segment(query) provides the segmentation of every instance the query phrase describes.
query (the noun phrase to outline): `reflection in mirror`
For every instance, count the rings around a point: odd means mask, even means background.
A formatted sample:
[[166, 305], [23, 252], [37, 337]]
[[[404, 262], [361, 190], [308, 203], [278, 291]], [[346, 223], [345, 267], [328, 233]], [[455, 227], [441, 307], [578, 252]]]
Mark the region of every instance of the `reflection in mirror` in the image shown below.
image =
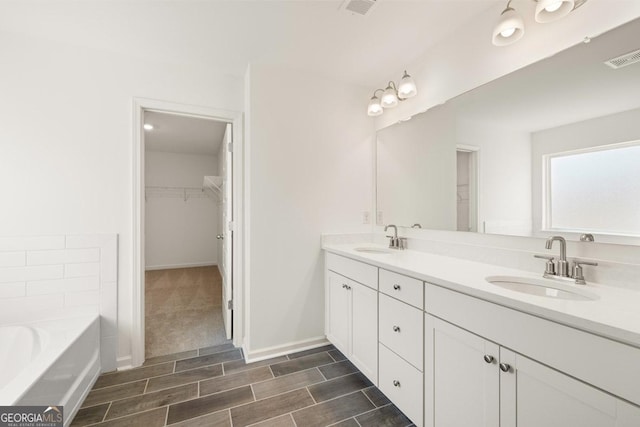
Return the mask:
[[562, 234], [577, 239], [581, 233], [593, 233], [600, 242], [603, 236], [640, 236], [640, 148], [640, 51], [636, 56], [638, 60], [616, 68], [604, 62], [640, 49], [640, 20], [635, 20], [612, 31], [466, 93], [424, 113], [379, 131], [377, 137], [377, 209], [384, 222], [410, 226], [418, 222], [426, 229], [470, 231], [521, 236], [544, 236]]
[[[552, 230], [600, 233], [614, 235], [640, 236], [640, 140], [629, 143], [609, 145], [543, 156], [543, 180], [546, 184], [543, 189], [543, 202], [547, 208], [545, 228]], [[584, 174], [585, 169], [590, 173]]]

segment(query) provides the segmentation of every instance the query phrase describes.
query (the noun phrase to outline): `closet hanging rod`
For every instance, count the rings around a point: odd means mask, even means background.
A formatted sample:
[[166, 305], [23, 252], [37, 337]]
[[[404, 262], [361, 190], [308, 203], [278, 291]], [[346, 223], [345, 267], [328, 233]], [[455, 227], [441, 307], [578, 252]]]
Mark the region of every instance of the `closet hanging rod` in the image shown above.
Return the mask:
[[182, 191], [183, 190], [204, 191], [205, 190], [201, 187], [187, 187], [167, 186], [145, 186], [145, 189], [160, 190], [178, 190]]

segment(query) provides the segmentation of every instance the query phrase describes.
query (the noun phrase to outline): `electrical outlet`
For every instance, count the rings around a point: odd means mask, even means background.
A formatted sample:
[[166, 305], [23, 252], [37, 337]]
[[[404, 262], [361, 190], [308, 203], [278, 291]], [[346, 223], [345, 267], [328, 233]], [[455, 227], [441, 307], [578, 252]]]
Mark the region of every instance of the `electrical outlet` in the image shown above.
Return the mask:
[[376, 222], [377, 225], [383, 225], [383, 215], [382, 211], [378, 211], [377, 213]]
[[370, 216], [370, 212], [368, 211], [364, 211], [362, 214], [362, 223], [365, 224], [370, 224], [371, 219]]

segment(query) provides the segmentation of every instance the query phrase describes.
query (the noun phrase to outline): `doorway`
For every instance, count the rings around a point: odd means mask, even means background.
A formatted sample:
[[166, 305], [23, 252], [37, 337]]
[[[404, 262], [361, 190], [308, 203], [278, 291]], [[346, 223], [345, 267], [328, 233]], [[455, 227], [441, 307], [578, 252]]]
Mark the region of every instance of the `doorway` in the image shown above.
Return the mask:
[[457, 231], [464, 231], [477, 232], [478, 192], [478, 161], [479, 147], [458, 145], [456, 152], [457, 178], [456, 183]]
[[230, 124], [217, 120], [146, 110], [143, 117], [145, 152], [145, 359], [226, 343], [231, 336], [231, 316], [227, 314], [228, 308], [223, 302], [231, 292], [223, 290], [223, 284], [231, 287], [231, 280], [223, 280], [223, 258], [230, 267], [232, 261], [222, 255], [233, 242], [225, 229], [228, 206], [233, 200], [224, 197], [227, 187], [231, 188], [231, 174], [225, 176], [228, 150], [225, 141], [231, 130]]
[[241, 192], [242, 165], [233, 154], [243, 148], [237, 142], [241, 133], [241, 115], [237, 113], [139, 99], [134, 102], [134, 124], [137, 128], [134, 137], [134, 176], [137, 182], [134, 198], [134, 250], [133, 329], [131, 366], [139, 366], [148, 358], [215, 345], [233, 339], [235, 346], [240, 342], [239, 329], [241, 318], [239, 310], [233, 310], [233, 301], [241, 301], [242, 293], [240, 284], [241, 272], [241, 218], [239, 214], [242, 203]]

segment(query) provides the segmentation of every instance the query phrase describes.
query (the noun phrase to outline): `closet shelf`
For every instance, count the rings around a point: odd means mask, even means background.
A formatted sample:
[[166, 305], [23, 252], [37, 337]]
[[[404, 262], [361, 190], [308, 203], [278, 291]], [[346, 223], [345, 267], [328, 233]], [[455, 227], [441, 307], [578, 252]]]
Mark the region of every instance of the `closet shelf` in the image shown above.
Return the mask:
[[145, 200], [150, 197], [157, 198], [180, 198], [186, 201], [191, 198], [203, 198], [208, 197], [203, 188], [199, 187], [189, 187], [167, 186], [145, 186]]

